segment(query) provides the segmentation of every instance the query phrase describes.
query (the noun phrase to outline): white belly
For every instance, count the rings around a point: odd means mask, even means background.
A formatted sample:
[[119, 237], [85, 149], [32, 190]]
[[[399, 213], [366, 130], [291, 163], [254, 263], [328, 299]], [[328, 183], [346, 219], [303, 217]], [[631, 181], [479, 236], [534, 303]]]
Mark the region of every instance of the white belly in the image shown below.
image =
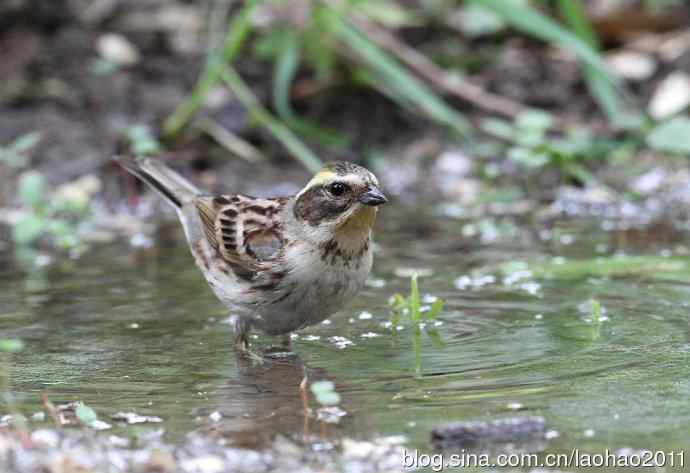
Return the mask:
[[348, 265], [339, 260], [333, 264], [322, 261], [319, 251], [299, 252], [298, 258], [291, 261], [300, 261], [291, 268], [287, 283], [292, 285], [291, 295], [275, 306], [267, 307], [260, 311], [261, 320], [254, 324], [270, 334], [286, 333], [323, 321], [349, 303], [364, 285], [372, 266], [373, 257], [371, 248], [362, 255], [358, 264], [352, 260]]

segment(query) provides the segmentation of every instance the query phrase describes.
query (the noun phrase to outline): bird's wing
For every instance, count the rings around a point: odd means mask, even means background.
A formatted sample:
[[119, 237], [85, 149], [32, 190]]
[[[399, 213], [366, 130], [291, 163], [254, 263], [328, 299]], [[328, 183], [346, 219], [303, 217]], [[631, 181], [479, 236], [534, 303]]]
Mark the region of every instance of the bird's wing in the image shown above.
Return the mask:
[[239, 195], [232, 196], [202, 197], [196, 200], [196, 204], [206, 237], [210, 244], [231, 267], [237, 276], [246, 280], [254, 280], [259, 273], [271, 266], [267, 263], [277, 259], [281, 254], [285, 243], [282, 226], [278, 216], [288, 199], [262, 199]]

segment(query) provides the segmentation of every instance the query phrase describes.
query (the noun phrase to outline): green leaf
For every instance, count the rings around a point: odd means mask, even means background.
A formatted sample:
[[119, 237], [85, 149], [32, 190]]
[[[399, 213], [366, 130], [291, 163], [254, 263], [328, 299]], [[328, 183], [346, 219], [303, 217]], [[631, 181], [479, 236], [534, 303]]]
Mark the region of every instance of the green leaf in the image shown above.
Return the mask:
[[4, 340], [0, 340], [0, 352], [12, 353], [16, 353], [21, 351], [24, 347], [24, 343], [18, 339], [6, 339]]
[[41, 132], [35, 131], [23, 135], [17, 138], [9, 147], [14, 151], [20, 153], [27, 151], [36, 146], [40, 141], [42, 137]]
[[239, 52], [252, 27], [251, 18], [259, 0], [247, 0], [239, 13], [233, 19], [224, 41], [223, 49], [219, 56], [209, 60], [202, 74], [188, 98], [181, 104], [176, 109], [165, 121], [163, 129], [165, 137], [174, 137], [184, 128], [195, 113], [203, 104], [209, 92], [221, 79], [224, 67], [228, 64], [232, 63]]
[[426, 333], [430, 337], [432, 344], [435, 348], [443, 348], [445, 345], [442, 338], [437, 330], [432, 328], [433, 329], [427, 329]]
[[538, 168], [548, 164], [550, 160], [547, 154], [531, 150], [532, 149], [521, 147], [513, 147], [508, 152], [507, 156], [509, 160], [516, 162], [530, 168]]
[[33, 213], [27, 213], [12, 227], [13, 239], [17, 245], [23, 245], [30, 244], [39, 238], [42, 234], [45, 228], [44, 220], [40, 217]]
[[[611, 82], [606, 76], [602, 74], [589, 64], [583, 64], [583, 71], [586, 82], [591, 94], [608, 117], [611, 122], [616, 123], [619, 121], [621, 114], [621, 107], [619, 97]], [[593, 49], [598, 50], [599, 46], [599, 42], [597, 36], [586, 15], [583, 4], [580, 0], [559, 0], [558, 5], [561, 13], [570, 27], [581, 39], [589, 44]]]
[[90, 407], [82, 403], [77, 406], [75, 410], [75, 414], [78, 420], [84, 424], [88, 426], [98, 420], [98, 417], [95, 411]]
[[19, 179], [18, 190], [21, 201], [25, 206], [36, 209], [43, 205], [45, 203], [47, 192], [47, 185], [44, 176], [38, 172], [34, 171], [29, 171], [22, 174]]
[[279, 117], [285, 121], [289, 126], [299, 132], [312, 137], [327, 146], [334, 146], [341, 147], [346, 144], [344, 139], [336, 132], [332, 130], [327, 130], [300, 118], [294, 113], [290, 101], [290, 91], [300, 63], [300, 51], [296, 35], [291, 32], [283, 38], [283, 45], [276, 62], [273, 79], [273, 97], [274, 107]]
[[409, 307], [410, 311], [410, 315], [413, 321], [416, 322], [420, 320], [421, 313], [420, 312], [421, 305], [418, 284], [418, 276], [415, 274], [411, 276], [410, 286]]
[[432, 304], [429, 310], [425, 313], [427, 320], [433, 320], [442, 312], [444, 305], [444, 300], [438, 297]]
[[137, 156], [147, 156], [161, 153], [162, 147], [155, 137], [153, 135], [149, 127], [145, 125], [138, 124], [127, 129], [125, 134], [130, 144], [132, 152]]
[[523, 112], [516, 118], [516, 126], [522, 131], [532, 131], [545, 132], [553, 125], [554, 117], [549, 113], [541, 110], [531, 109]]
[[495, 137], [508, 141], [513, 141], [517, 132], [511, 123], [506, 120], [494, 118], [487, 118], [482, 121], [481, 126], [483, 131]]
[[318, 402], [323, 405], [335, 405], [339, 403], [341, 399], [339, 394], [335, 390], [335, 385], [330, 381], [317, 381], [310, 386], [312, 392], [315, 396], [317, 401]]
[[[617, 105], [614, 110], [614, 100], [617, 104], [618, 99], [616, 88], [620, 87], [620, 81], [610, 73], [603, 59], [593, 46], [556, 22], [531, 7], [503, 0], [472, 0], [478, 4], [490, 8], [515, 28], [526, 33], [551, 43], [557, 44], [571, 51], [591, 70], [585, 74], [591, 79], [588, 83], [594, 87], [593, 92], [606, 112], [611, 114], [610, 119], [615, 119], [618, 114]], [[568, 2], [579, 3], [574, 0], [564, 0]]]
[[315, 395], [321, 392], [333, 391], [335, 388], [334, 382], [326, 380], [318, 381], [311, 384], [310, 387], [311, 390]]
[[287, 127], [280, 121], [275, 118], [261, 105], [259, 101], [247, 85], [233, 68], [229, 66], [225, 66], [221, 74], [222, 78], [228, 87], [247, 110], [252, 118], [261, 126], [262, 126], [278, 140], [299, 161], [308, 169], [313, 172], [318, 171], [323, 165], [320, 159]]
[[690, 155], [690, 118], [682, 116], [674, 118], [667, 122], [661, 124], [654, 128], [647, 137], [647, 144], [652, 148], [656, 150], [668, 153], [684, 155]]

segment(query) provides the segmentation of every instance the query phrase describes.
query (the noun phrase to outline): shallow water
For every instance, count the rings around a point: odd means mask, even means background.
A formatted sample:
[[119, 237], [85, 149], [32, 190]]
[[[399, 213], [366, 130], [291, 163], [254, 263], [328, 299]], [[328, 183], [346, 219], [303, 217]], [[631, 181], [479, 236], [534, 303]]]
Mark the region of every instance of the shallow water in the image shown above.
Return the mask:
[[[77, 261], [63, 260], [41, 267], [22, 266], [5, 251], [0, 272], [0, 338], [22, 338], [27, 348], [11, 362], [11, 388], [25, 414], [41, 410], [40, 394], [45, 392], [55, 404], [80, 398], [107, 420], [119, 410], [164, 417], [161, 425], [114, 428], [120, 434], [162, 427], [173, 442], [193, 428], [222, 436], [239, 445], [258, 446], [277, 432], [299, 438], [305, 428], [297, 387], [306, 368], [311, 380], [333, 380], [347, 414], [337, 426], [328, 425], [327, 438], [347, 435], [362, 439], [402, 433], [411, 447], [430, 452], [430, 428], [448, 420], [484, 420], [520, 415], [543, 416], [555, 436], [542, 446], [542, 452], [569, 452], [574, 447], [593, 452], [624, 449], [677, 450], [686, 447], [690, 421], [690, 262], [687, 254], [690, 238], [662, 230], [606, 234], [596, 223], [561, 224], [549, 230], [502, 219], [471, 222], [430, 217], [433, 211], [386, 210], [378, 227], [378, 254], [371, 283], [356, 302], [329, 323], [304, 330], [294, 342], [297, 357], [269, 361], [263, 366], [236, 358], [229, 347], [232, 335], [225, 310], [214, 298], [192, 263], [178, 228], [172, 226], [152, 249], [134, 249], [123, 243], [104, 246]], [[409, 267], [433, 272], [420, 278], [421, 292], [446, 299], [438, 328], [442, 345], [423, 332], [416, 352], [409, 324], [393, 335], [386, 301], [394, 292], [407, 292], [410, 280], [402, 275]], [[602, 321], [593, 323], [586, 302], [593, 298], [602, 303]], [[278, 341], [262, 335], [253, 341], [256, 350]], [[219, 423], [207, 419], [211, 412], [223, 413]], [[312, 420], [306, 428], [319, 431], [321, 427]]]

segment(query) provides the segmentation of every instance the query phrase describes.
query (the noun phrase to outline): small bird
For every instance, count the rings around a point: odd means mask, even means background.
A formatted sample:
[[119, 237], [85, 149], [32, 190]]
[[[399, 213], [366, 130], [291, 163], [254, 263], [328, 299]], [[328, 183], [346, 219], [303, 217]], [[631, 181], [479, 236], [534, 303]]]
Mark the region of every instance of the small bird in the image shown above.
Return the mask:
[[208, 195], [159, 160], [117, 157], [119, 164], [153, 188], [175, 207], [195, 261], [217, 298], [230, 309], [235, 335], [235, 347], [241, 351], [248, 351], [248, 334], [253, 327], [271, 335], [287, 335], [291, 332], [320, 322], [339, 310], [362, 288], [371, 269], [373, 258], [371, 236], [379, 205], [388, 202], [375, 175], [363, 167], [347, 162], [337, 161], [326, 164], [296, 196], [276, 198], [258, 198], [245, 195]]

